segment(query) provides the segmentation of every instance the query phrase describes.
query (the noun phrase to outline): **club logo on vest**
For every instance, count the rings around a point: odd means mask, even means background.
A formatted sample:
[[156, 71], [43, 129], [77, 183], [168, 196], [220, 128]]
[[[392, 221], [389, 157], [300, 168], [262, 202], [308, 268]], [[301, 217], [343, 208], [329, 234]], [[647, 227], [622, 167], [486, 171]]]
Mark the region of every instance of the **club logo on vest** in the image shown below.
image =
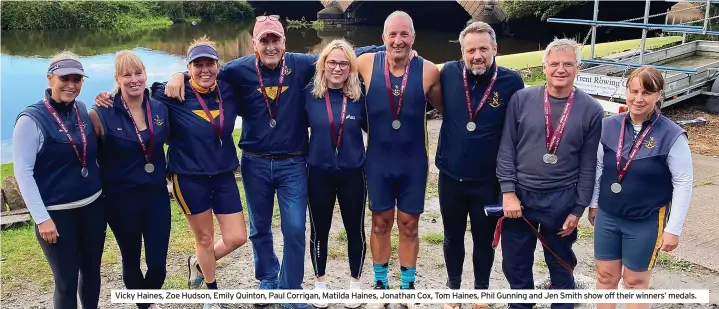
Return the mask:
[[285, 66], [284, 69], [284, 74], [286, 75], [290, 75], [292, 73], [292, 69], [289, 69], [291, 68]]
[[210, 113], [212, 117], [212, 119], [209, 119], [205, 113], [204, 110], [193, 110], [193, 113], [209, 122], [212, 120], [214, 120], [219, 114], [219, 110], [210, 110]]
[[649, 149], [655, 148], [657, 146], [655, 141], [653, 137], [649, 137], [649, 138], [645, 143], [645, 147]]
[[160, 115], [156, 115], [154, 119], [154, 122], [157, 126], [161, 126], [165, 123], [164, 122], [159, 116]]
[[392, 91], [393, 95], [398, 97], [401, 93], [398, 85], [394, 85], [394, 87]]
[[[265, 87], [265, 90], [268, 98], [274, 100], [276, 99], [277, 95], [277, 91], [278, 87], [277, 86], [274, 86], [270, 87]], [[282, 89], [282, 93], [286, 92], [289, 87], [290, 86], [283, 86]], [[260, 88], [259, 88], [257, 88], [257, 90], [260, 94], [261, 96], [262, 92]]]
[[86, 124], [83, 122], [82, 122], [78, 124], [78, 127], [79, 129], [84, 131], [86, 127]]
[[499, 98], [498, 92], [495, 91], [491, 102], [488, 104], [492, 107], [495, 108], [501, 105], [501, 102]]

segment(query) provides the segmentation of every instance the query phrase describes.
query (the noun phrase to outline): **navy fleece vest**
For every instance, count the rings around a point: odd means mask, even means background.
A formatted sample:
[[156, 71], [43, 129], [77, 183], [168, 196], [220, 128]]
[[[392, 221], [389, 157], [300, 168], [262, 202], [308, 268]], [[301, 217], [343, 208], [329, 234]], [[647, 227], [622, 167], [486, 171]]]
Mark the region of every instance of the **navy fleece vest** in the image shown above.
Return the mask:
[[[311, 131], [307, 164], [310, 166], [334, 173], [340, 173], [354, 171], [363, 167], [365, 159], [365, 149], [362, 131], [365, 126], [366, 113], [365, 108], [365, 98], [361, 97], [356, 101], [348, 98], [342, 137], [339, 148], [338, 155], [335, 155], [335, 151], [329, 128], [329, 121], [325, 98], [316, 98], [311, 94], [311, 84], [306, 91], [306, 112]], [[343, 96], [341, 89], [329, 89], [331, 106], [333, 116], [335, 137], [339, 130]]]
[[666, 161], [670, 150], [678, 137], [686, 132], [677, 125], [663, 116], [655, 117], [643, 123], [641, 132], [637, 134], [637, 138], [642, 134], [650, 122], [654, 121], [654, 126], [645, 139], [637, 155], [621, 183], [623, 189], [617, 194], [613, 193], [610, 188], [617, 180], [616, 154], [622, 122], [626, 121], [621, 166], [625, 165], [634, 140], [634, 130], [629, 118], [625, 113], [603, 119], [603, 131], [600, 145], [604, 151], [602, 175], [600, 181], [600, 189], [598, 207], [613, 215], [631, 219], [645, 218], [671, 202], [673, 189], [672, 176]]
[[[472, 133], [466, 129], [469, 118], [463, 82], [462, 73], [465, 68], [462, 61], [455, 61], [444, 64], [441, 73], [441, 79], [444, 110], [435, 163], [438, 169], [456, 180], [469, 181], [496, 181], [496, 160], [508, 103], [513, 94], [525, 86], [519, 74], [502, 67], [498, 67], [497, 79], [485, 103], [475, 118], [476, 128]], [[467, 75], [473, 112], [476, 111], [496, 69], [492, 68], [481, 76]]]
[[[408, 80], [399, 117], [402, 126], [397, 130], [393, 129], [394, 111], [390, 106], [384, 73], [386, 52], [377, 52], [374, 57], [373, 71], [366, 102], [369, 133], [367, 152], [367, 165], [376, 163], [386, 168], [403, 171], [407, 169], [416, 168], [416, 164], [427, 164], [426, 120], [425, 115], [427, 101], [426, 100], [423, 85], [423, 68], [424, 60], [420, 57], [415, 57], [411, 60]], [[389, 73], [395, 109], [399, 101], [399, 95], [402, 82], [402, 76], [398, 77]], [[390, 164], [395, 161], [402, 164]]]
[[[44, 204], [50, 206], [74, 202], [89, 197], [101, 190], [101, 177], [97, 161], [97, 136], [90, 121], [85, 104], [79, 101], [67, 105], [63, 103], [56, 103], [47, 92], [46, 97], [57, 112], [76, 144], [79, 153], [82, 158], [83, 151], [80, 127], [82, 126], [87, 142], [86, 166], [88, 170], [88, 177], [81, 177], [81, 171], [82, 167], [65, 133], [60, 128], [54, 118], [41, 101], [26, 108], [19, 116], [26, 115], [33, 119], [42, 131], [44, 141], [41, 149], [36, 158], [33, 174]], [[78, 125], [73, 105], [78, 107], [82, 125]]]
[[[154, 166], [154, 171], [148, 174], [144, 168], [146, 161], [143, 150], [139, 143], [132, 120], [123, 105], [120, 93], [115, 94], [113, 108], [107, 108], [93, 107], [101, 120], [104, 130], [104, 136], [99, 148], [100, 155], [98, 159], [101, 167], [104, 191], [110, 192], [122, 191], [140, 185], [150, 184], [161, 185], [165, 184], [166, 164], [164, 149], [164, 145], [169, 133], [169, 123], [167, 107], [162, 103], [154, 99], [149, 99], [149, 92], [146, 91], [142, 109], [146, 110], [146, 101], [150, 104], [151, 114], [154, 136], [152, 147], [151, 162]], [[144, 116], [147, 129], [140, 131], [145, 147], [150, 148], [150, 125]]]

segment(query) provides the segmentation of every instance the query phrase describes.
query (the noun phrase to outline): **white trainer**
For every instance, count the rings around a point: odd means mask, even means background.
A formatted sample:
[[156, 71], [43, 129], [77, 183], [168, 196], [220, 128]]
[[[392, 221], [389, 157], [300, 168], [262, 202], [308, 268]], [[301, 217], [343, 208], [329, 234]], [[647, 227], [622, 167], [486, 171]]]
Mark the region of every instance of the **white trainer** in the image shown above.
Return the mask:
[[[326, 282], [316, 281], [315, 284], [315, 288], [313, 288], [317, 291], [327, 290], [327, 286]], [[326, 308], [330, 305], [327, 303], [312, 303], [312, 305], [316, 308]]]
[[[359, 282], [350, 282], [350, 286], [349, 289], [352, 290], [360, 290], [361, 288], [361, 283]], [[359, 303], [346, 303], [345, 306], [346, 308], [355, 309], [353, 308], [358, 308], [363, 304]]]

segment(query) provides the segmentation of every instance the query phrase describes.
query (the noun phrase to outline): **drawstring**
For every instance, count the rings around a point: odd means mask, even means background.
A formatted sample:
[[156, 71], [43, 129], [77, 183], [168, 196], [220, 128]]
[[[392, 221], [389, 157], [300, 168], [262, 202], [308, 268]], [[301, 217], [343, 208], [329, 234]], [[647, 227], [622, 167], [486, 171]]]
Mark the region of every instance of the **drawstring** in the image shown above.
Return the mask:
[[[550, 252], [561, 265], [572, 274], [575, 266], [569, 264], [562, 259], [554, 252], [553, 252], [544, 238], [524, 216], [521, 217], [529, 226], [533, 233], [541, 243], [544, 248]], [[494, 233], [494, 239], [492, 245], [493, 249], [498, 246], [501, 235], [503, 220], [507, 217], [501, 216], [498, 221]]]

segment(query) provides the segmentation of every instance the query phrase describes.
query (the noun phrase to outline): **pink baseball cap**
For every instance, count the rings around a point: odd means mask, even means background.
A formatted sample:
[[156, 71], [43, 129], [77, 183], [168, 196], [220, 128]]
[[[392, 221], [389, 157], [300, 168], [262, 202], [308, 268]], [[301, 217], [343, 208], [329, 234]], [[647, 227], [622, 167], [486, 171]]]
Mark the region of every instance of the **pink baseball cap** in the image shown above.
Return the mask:
[[259, 40], [268, 34], [272, 34], [276, 35], [280, 38], [284, 38], [285, 36], [283, 27], [279, 20], [279, 15], [271, 15], [269, 16], [257, 16], [256, 21], [253, 32], [253, 37], [255, 40]]

